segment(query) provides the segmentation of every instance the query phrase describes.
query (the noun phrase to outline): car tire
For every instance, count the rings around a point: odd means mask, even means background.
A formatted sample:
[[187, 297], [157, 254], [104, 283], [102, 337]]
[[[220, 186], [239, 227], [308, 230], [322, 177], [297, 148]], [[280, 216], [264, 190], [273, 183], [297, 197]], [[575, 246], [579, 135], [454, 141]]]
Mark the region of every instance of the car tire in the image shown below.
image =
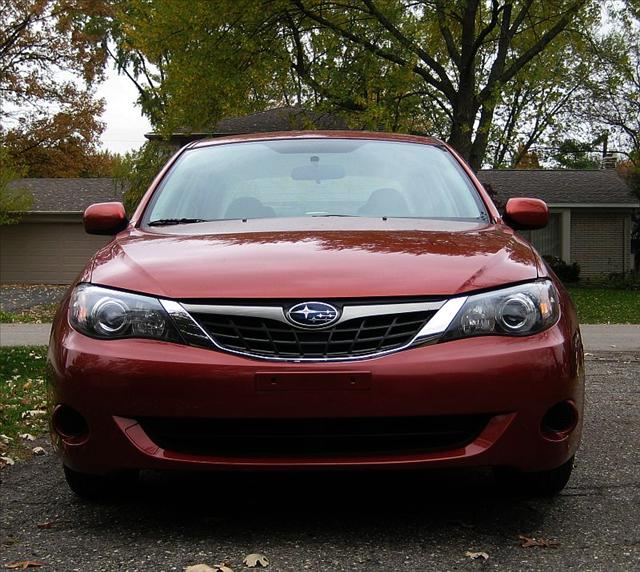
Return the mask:
[[64, 473], [66, 481], [70, 489], [79, 497], [88, 500], [98, 500], [124, 496], [135, 488], [138, 481], [139, 471], [135, 470], [129, 470], [107, 475], [98, 475], [78, 472], [64, 465]]
[[511, 495], [524, 496], [551, 497], [556, 495], [562, 491], [568, 482], [572, 473], [574, 462], [573, 455], [569, 460], [557, 468], [546, 471], [532, 472], [525, 472], [503, 467], [498, 467], [494, 468], [494, 476], [501, 491]]

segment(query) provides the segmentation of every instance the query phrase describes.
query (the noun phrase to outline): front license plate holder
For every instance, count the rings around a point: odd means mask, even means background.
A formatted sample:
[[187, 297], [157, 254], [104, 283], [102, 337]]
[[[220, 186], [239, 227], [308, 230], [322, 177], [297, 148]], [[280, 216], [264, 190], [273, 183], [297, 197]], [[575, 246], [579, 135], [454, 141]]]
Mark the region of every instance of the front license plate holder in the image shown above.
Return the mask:
[[257, 391], [285, 391], [306, 390], [310, 391], [325, 390], [348, 390], [355, 391], [371, 389], [371, 371], [337, 371], [327, 372], [301, 371], [299, 372], [256, 372], [255, 377]]

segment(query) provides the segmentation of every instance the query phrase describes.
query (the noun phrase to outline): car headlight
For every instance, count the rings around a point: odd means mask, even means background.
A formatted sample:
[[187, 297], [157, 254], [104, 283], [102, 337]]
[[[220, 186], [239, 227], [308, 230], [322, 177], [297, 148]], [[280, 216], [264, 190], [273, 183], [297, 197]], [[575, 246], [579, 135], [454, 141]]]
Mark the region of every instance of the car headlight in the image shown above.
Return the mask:
[[559, 314], [558, 292], [548, 279], [469, 296], [448, 327], [441, 340], [447, 340], [484, 335], [526, 336], [540, 332], [550, 327], [557, 321]]
[[69, 309], [69, 321], [73, 328], [91, 337], [105, 339], [136, 338], [147, 338], [183, 342], [167, 313], [157, 298], [113, 290], [88, 284], [80, 284], [74, 290], [71, 297]]

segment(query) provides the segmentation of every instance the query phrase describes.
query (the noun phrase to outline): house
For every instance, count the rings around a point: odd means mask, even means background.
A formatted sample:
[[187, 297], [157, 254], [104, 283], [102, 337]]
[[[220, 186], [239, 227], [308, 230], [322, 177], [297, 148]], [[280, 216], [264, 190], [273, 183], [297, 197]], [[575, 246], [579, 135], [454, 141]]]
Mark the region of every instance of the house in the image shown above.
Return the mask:
[[[312, 110], [297, 106], [283, 106], [242, 116], [232, 117], [223, 119], [214, 125], [212, 129], [205, 131], [178, 130], [170, 135], [169, 143], [181, 146], [193, 141], [205, 138], [212, 138], [260, 132], [271, 132], [312, 129], [323, 130], [349, 130], [348, 125], [342, 118], [330, 112], [323, 112]], [[144, 135], [149, 140], [154, 141], [164, 140], [163, 135], [152, 132]]]
[[[632, 213], [640, 207], [638, 200], [612, 169], [585, 171], [555, 170], [482, 170], [478, 177], [496, 196], [498, 202], [504, 204], [510, 197], [527, 196], [543, 199], [549, 204], [551, 213], [549, 225], [544, 229], [524, 233], [542, 254], [557, 256], [567, 262], [578, 262], [581, 267], [581, 277], [588, 278], [612, 273], [627, 272], [634, 268], [631, 247]], [[85, 235], [82, 224], [82, 213], [87, 206], [96, 202], [121, 201], [123, 189], [114, 179], [61, 179], [22, 179], [12, 184], [28, 189], [33, 195], [33, 206], [16, 225], [0, 227], [0, 283], [63, 284], [71, 282], [92, 254], [107, 242], [107, 237]]]
[[477, 174], [483, 185], [495, 195], [497, 202], [503, 205], [511, 197], [532, 197], [544, 200], [550, 208], [550, 218], [548, 226], [543, 229], [521, 233], [534, 244], [540, 254], [555, 256], [569, 263], [577, 262], [581, 269], [580, 278], [589, 278], [616, 273], [624, 273], [634, 270], [634, 256], [631, 250], [631, 237], [634, 211], [640, 208], [640, 201], [612, 168], [596, 170], [482, 170]]
[[94, 253], [107, 242], [108, 237], [89, 235], [84, 232], [82, 215], [86, 207], [95, 202], [121, 201], [123, 192], [121, 185], [111, 178], [53, 178], [31, 179], [27, 178], [12, 182], [11, 186], [25, 189], [32, 194], [33, 204], [28, 212], [23, 213], [19, 223], [0, 227], [0, 283], [53, 284], [66, 284], [71, 282]]

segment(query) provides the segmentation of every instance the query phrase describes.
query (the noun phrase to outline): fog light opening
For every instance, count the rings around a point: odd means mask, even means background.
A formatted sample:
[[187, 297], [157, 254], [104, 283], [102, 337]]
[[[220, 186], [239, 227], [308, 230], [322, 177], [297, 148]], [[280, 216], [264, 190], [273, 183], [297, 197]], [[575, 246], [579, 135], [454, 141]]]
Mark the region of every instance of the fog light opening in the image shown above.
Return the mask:
[[559, 403], [550, 408], [544, 416], [542, 420], [541, 427], [542, 433], [545, 438], [553, 440], [560, 440], [566, 438], [575, 428], [578, 422], [578, 412], [573, 402], [567, 400]]
[[53, 428], [65, 442], [76, 444], [86, 440], [89, 434], [89, 430], [88, 425], [84, 417], [74, 409], [65, 405], [59, 405], [54, 409], [52, 420]]

